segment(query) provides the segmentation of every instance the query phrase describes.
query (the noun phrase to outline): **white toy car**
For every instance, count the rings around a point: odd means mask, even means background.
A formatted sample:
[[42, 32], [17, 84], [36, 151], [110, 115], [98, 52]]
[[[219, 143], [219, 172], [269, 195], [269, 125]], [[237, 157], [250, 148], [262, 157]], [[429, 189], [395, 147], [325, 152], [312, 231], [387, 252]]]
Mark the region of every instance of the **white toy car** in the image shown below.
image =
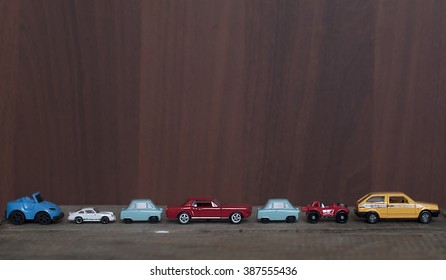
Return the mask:
[[99, 221], [103, 224], [107, 224], [111, 221], [116, 221], [116, 218], [113, 212], [101, 211], [99, 211], [93, 208], [84, 208], [78, 210], [74, 212], [70, 212], [68, 218], [69, 221], [73, 221], [77, 224], [80, 224], [84, 222], [99, 222]]

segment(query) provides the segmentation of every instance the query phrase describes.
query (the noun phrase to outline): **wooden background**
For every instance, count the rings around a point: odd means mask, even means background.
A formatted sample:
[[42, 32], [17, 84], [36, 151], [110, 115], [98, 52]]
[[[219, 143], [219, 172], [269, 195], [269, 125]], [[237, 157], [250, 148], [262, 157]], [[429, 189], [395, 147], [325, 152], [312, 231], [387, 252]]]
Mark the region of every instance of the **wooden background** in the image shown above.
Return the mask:
[[151, 197], [158, 204], [181, 202], [192, 195], [213, 195], [226, 202], [245, 202], [260, 204], [270, 197], [287, 197], [298, 206], [316, 199], [352, 203], [367, 191], [400, 190], [420, 200], [434, 201], [446, 207], [446, 0], [354, 1], [237, 0], [71, 1], [0, 1], [0, 206], [3, 210], [6, 201], [40, 190], [46, 199], [62, 204], [126, 204], [133, 198]]

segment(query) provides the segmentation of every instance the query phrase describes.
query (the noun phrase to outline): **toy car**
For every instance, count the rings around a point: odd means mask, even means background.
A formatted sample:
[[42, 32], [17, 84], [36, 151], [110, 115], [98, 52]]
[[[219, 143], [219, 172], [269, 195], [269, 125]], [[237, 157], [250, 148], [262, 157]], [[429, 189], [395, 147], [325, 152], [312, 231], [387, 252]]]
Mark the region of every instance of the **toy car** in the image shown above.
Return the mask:
[[70, 212], [68, 216], [68, 220], [70, 221], [74, 221], [76, 224], [80, 224], [84, 222], [100, 222], [103, 224], [107, 224], [111, 221], [116, 221], [116, 218], [113, 212], [111, 212], [99, 211], [93, 208], [84, 208], [78, 210], [74, 212]]
[[125, 223], [131, 223], [135, 221], [147, 221], [151, 223], [156, 223], [161, 221], [161, 216], [163, 209], [158, 207], [149, 199], [138, 199], [132, 200], [127, 208], [123, 208], [120, 214], [121, 220]]
[[185, 224], [190, 223], [191, 219], [195, 220], [200, 219], [204, 220], [225, 219], [229, 219], [234, 224], [240, 224], [243, 218], [248, 218], [252, 212], [252, 206], [245, 204], [238, 204], [234, 205], [222, 204], [211, 197], [203, 197], [199, 198], [190, 198], [182, 205], [177, 206], [173, 205], [166, 206], [166, 215], [168, 219], [178, 219], [179, 224]]
[[306, 212], [308, 223], [316, 223], [322, 218], [335, 218], [337, 223], [347, 223], [349, 211], [346, 205], [339, 203], [333, 203], [329, 206], [325, 206], [324, 204], [319, 201], [314, 201], [312, 204], [301, 208], [302, 212]]
[[299, 216], [300, 210], [296, 208], [286, 199], [269, 199], [264, 207], [258, 209], [257, 218], [259, 220], [263, 223], [267, 223], [270, 221], [285, 221], [288, 223], [292, 223], [297, 221]]
[[23, 197], [18, 199], [14, 201], [8, 202], [5, 217], [7, 219], [12, 223], [16, 225], [20, 225], [28, 220], [32, 220], [40, 224], [45, 225], [49, 224], [52, 222], [56, 222], [60, 220], [64, 217], [64, 213], [61, 211], [60, 207], [53, 203], [52, 202], [44, 201], [40, 193], [39, 192], [32, 194], [32, 198], [28, 197]]
[[359, 217], [366, 218], [366, 222], [373, 224], [378, 222], [379, 219], [418, 219], [419, 222], [425, 224], [430, 222], [433, 217], [438, 217], [440, 212], [438, 205], [433, 203], [419, 202], [415, 201], [405, 194], [401, 192], [374, 192], [367, 194], [358, 200], [355, 209], [355, 214]]

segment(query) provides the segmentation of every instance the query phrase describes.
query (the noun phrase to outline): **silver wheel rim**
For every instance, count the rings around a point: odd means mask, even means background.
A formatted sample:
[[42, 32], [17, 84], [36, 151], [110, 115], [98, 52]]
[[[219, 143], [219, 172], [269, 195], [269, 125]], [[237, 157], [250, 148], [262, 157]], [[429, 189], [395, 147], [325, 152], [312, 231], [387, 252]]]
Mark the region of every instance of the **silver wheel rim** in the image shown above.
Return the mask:
[[421, 217], [421, 220], [424, 222], [428, 222], [429, 220], [429, 214], [427, 213], [423, 213]]
[[180, 222], [184, 224], [184, 223], [188, 223], [189, 222], [189, 218], [188, 214], [184, 213], [182, 214], [180, 214], [179, 218]]
[[240, 214], [238, 213], [234, 213], [231, 217], [232, 222], [234, 223], [238, 223], [240, 222], [242, 218]]
[[376, 221], [376, 219], [377, 219], [375, 214], [370, 214], [369, 219], [370, 222], [372, 223]]
[[77, 218], [76, 217], [75, 222], [78, 224], [82, 223], [82, 219], [81, 218]]

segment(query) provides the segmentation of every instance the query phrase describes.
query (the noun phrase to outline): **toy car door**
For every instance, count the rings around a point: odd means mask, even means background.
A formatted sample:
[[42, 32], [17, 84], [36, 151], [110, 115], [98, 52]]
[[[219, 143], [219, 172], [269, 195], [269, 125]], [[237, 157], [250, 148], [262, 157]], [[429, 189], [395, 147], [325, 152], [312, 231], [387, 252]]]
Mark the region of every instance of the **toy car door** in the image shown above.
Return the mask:
[[91, 209], [87, 209], [86, 211], [85, 209], [85, 214], [82, 216], [84, 216], [83, 219], [87, 221], [93, 221], [98, 220], [97, 213], [95, 211]]
[[220, 208], [215, 202], [211, 201], [197, 201], [195, 202], [196, 208], [196, 213], [197, 217], [205, 219], [206, 218], [220, 218]]

